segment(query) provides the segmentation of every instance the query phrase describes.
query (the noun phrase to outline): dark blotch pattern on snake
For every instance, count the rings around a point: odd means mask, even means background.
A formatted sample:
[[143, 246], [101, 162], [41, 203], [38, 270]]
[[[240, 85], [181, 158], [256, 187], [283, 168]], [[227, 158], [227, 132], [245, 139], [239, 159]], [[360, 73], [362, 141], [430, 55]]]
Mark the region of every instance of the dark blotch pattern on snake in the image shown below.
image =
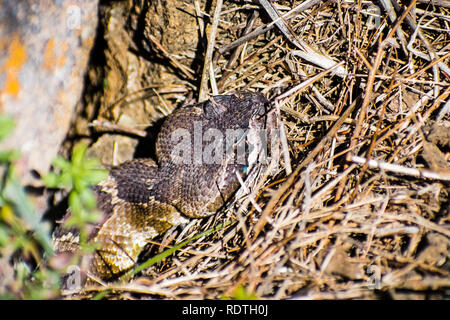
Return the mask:
[[[240, 185], [237, 174], [244, 176], [260, 164], [255, 163], [241, 163], [224, 155], [219, 162], [209, 163], [195, 159], [194, 130], [200, 127], [203, 133], [211, 128], [225, 135], [228, 129], [241, 129], [249, 136], [257, 137], [257, 131], [266, 128], [278, 128], [278, 121], [274, 112], [267, 112], [268, 102], [261, 94], [246, 92], [239, 92], [231, 95], [217, 96], [208, 101], [178, 109], [165, 120], [158, 135], [156, 145], [157, 163], [151, 159], [134, 159], [111, 169], [108, 178], [93, 188], [97, 197], [99, 210], [103, 213], [99, 223], [90, 228], [89, 241], [97, 243], [97, 249], [89, 258], [89, 271], [99, 278], [108, 279], [118, 276], [134, 266], [139, 255], [149, 240], [165, 232], [173, 226], [185, 223], [191, 218], [200, 218], [214, 214], [236, 191]], [[54, 245], [57, 252], [75, 252], [78, 248], [77, 230], [66, 230], [61, 223], [54, 232]], [[174, 148], [179, 148], [192, 151], [189, 160], [181, 163], [173, 155]], [[180, 132], [191, 132], [189, 141], [173, 139], [175, 133]], [[212, 141], [202, 141], [201, 149], [210, 145]], [[63, 221], [70, 215], [69, 211]], [[217, 142], [225, 145], [224, 141]]]

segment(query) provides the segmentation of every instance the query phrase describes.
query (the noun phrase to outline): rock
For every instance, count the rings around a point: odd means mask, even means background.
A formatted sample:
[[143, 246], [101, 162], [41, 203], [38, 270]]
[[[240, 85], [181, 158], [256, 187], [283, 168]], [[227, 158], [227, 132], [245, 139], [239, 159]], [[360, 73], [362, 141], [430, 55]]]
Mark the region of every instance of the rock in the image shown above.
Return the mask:
[[[194, 6], [180, 0], [155, 1], [134, 0], [130, 1], [112, 1], [102, 3], [100, 11], [100, 34], [93, 53], [97, 60], [89, 67], [87, 87], [84, 98], [86, 111], [77, 118], [76, 130], [71, 133], [72, 137], [91, 135], [89, 124], [94, 120], [107, 121], [117, 124], [125, 125], [131, 128], [143, 130], [171, 113], [174, 108], [185, 101], [188, 88], [187, 77], [164, 55], [168, 55], [186, 68], [196, 68], [194, 60], [199, 51], [200, 39]], [[104, 133], [94, 143], [89, 153], [99, 158], [104, 166], [133, 159], [133, 151], [137, 144], [137, 139], [119, 134]], [[156, 40], [164, 49], [164, 54], [151, 39]], [[200, 5], [204, 8], [206, 1], [200, 1]], [[114, 154], [112, 148], [113, 144], [115, 149]]]
[[37, 184], [30, 170], [44, 174], [48, 172], [52, 159], [56, 156], [69, 128], [76, 105], [80, 99], [84, 84], [84, 79], [91, 49], [94, 43], [98, 19], [98, 0], [58, 1], [30, 1], [0, 0], [0, 113], [10, 115], [15, 119], [16, 125], [14, 132], [0, 146], [0, 150], [15, 148], [21, 152], [21, 159], [17, 164], [19, 175], [23, 183], [27, 185]]

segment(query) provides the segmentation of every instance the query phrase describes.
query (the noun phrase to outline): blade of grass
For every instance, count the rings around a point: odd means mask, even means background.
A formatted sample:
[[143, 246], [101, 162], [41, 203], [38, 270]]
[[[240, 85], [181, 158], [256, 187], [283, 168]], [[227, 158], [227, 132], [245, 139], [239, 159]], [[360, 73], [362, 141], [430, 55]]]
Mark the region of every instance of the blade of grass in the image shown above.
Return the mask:
[[191, 242], [205, 236], [207, 236], [224, 228], [232, 224], [234, 221], [226, 221], [228, 222], [221, 223], [216, 226], [205, 231], [191, 238], [186, 240], [171, 248], [153, 257], [141, 264], [136, 267], [130, 271], [121, 278], [126, 281], [127, 281], [134, 275], [144, 270], [161, 261], [174, 253]]

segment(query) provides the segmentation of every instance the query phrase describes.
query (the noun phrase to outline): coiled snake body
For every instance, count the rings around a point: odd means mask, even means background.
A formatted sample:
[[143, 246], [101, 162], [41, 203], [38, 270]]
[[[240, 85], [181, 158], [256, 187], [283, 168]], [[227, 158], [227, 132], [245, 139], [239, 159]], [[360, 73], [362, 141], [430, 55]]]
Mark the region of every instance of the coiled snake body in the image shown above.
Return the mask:
[[[217, 96], [208, 101], [178, 109], [165, 120], [158, 135], [156, 143], [157, 164], [151, 159], [137, 159], [129, 161], [111, 169], [108, 177], [94, 188], [102, 218], [89, 232], [90, 241], [98, 244], [96, 251], [89, 258], [89, 271], [103, 279], [109, 279], [121, 274], [133, 267], [140, 253], [149, 240], [163, 233], [173, 226], [186, 223], [188, 218], [200, 218], [214, 214], [236, 191], [240, 186], [238, 175], [244, 176], [261, 165], [261, 145], [267, 142], [260, 139], [260, 130], [278, 128], [278, 120], [274, 112], [267, 112], [268, 102], [261, 94], [246, 92], [239, 92], [233, 95]], [[61, 223], [53, 234], [55, 249], [59, 252], [73, 252], [78, 250], [78, 235], [76, 230], [67, 230]], [[226, 141], [228, 132], [241, 133], [237, 138], [251, 140], [250, 150], [245, 151], [246, 160], [243, 164], [227, 154]], [[225, 149], [222, 155], [217, 151], [216, 147]], [[210, 151], [211, 157], [205, 156], [205, 150]], [[221, 133], [226, 139], [217, 139]], [[199, 141], [198, 134], [204, 135]], [[63, 221], [70, 215], [69, 211]]]

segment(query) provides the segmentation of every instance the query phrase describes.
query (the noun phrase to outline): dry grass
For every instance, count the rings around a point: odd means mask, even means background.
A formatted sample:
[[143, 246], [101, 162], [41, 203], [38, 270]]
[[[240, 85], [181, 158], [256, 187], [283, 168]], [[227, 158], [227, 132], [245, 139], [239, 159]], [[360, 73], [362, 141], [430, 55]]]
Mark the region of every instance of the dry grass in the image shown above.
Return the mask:
[[[232, 225], [195, 241], [130, 281], [86, 288], [83, 294], [89, 296], [109, 288], [111, 297], [136, 298], [143, 294], [161, 298], [178, 299], [190, 298], [199, 299], [232, 296], [240, 286], [262, 299], [335, 299], [392, 297], [397, 298], [448, 298], [450, 285], [449, 164], [449, 106], [450, 9], [440, 2], [435, 6], [422, 1], [408, 3], [388, 0], [379, 1], [384, 7], [376, 9], [370, 1], [273, 1], [275, 10], [268, 14], [268, 1], [260, 1], [264, 9], [258, 3], [225, 1], [222, 6], [214, 42], [210, 42], [210, 61], [206, 61], [204, 76], [214, 75], [215, 81], [204, 81], [199, 91], [224, 94], [238, 90], [262, 91], [279, 109], [286, 130], [290, 159], [283, 158], [278, 174], [264, 178], [253, 192], [263, 212], [258, 212], [247, 198], [237, 200], [221, 213], [206, 220], [196, 220], [183, 230], [179, 228], [170, 232], [153, 247], [153, 254], [225, 221], [234, 221]], [[285, 14], [306, 3], [306, 8], [271, 23], [274, 14]], [[324, 65], [331, 62], [343, 64], [327, 73]], [[285, 175], [290, 164], [293, 173]], [[236, 41], [249, 34], [244, 42]], [[263, 28], [270, 30], [256, 34]]]

